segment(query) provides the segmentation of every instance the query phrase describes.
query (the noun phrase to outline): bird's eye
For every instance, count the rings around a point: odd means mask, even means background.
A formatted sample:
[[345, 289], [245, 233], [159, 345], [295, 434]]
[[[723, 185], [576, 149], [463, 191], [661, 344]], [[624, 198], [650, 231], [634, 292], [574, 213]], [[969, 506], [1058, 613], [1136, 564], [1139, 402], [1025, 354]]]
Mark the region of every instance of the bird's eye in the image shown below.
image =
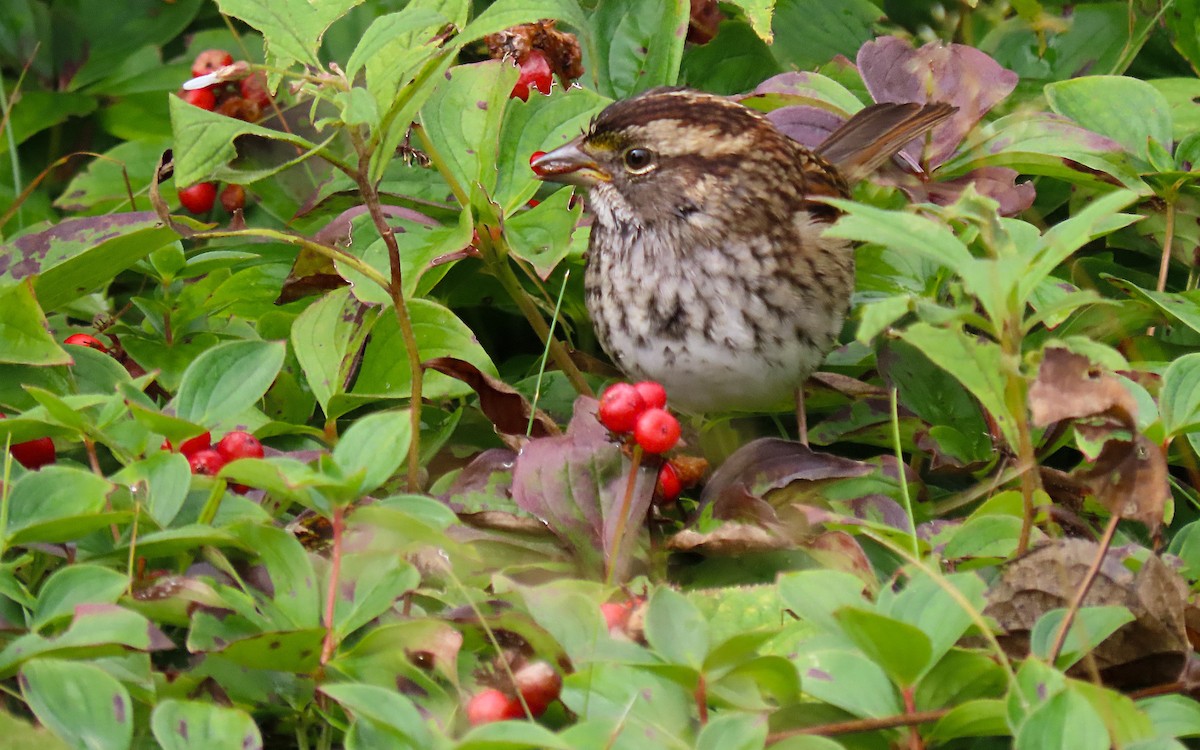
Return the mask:
[[638, 147], [632, 147], [625, 151], [623, 157], [626, 168], [631, 172], [637, 174], [642, 174], [647, 172], [655, 166], [655, 156], [653, 152], [647, 149]]

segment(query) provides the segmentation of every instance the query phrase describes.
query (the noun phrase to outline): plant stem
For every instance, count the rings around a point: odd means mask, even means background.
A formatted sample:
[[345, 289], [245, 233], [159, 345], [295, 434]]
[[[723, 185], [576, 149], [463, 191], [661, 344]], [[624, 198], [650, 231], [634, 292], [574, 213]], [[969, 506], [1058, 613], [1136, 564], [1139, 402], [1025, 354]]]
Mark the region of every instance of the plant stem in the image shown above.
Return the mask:
[[907, 726], [911, 726], [938, 721], [952, 710], [950, 707], [939, 709], [878, 718], [859, 719], [787, 730], [770, 734], [767, 739], [767, 746], [792, 737], [806, 735], [833, 736], [881, 730]]
[[1018, 312], [1009, 325], [1002, 327], [1000, 343], [1004, 357], [1007, 361], [1005, 368], [1005, 400], [1010, 416], [1016, 421], [1017, 433], [1018, 465], [1023, 468], [1020, 474], [1023, 509], [1022, 523], [1015, 555], [1020, 556], [1027, 551], [1031, 536], [1035, 512], [1034, 495], [1038, 487], [1037, 467], [1027, 404], [1027, 388], [1021, 369], [1020, 341], [1021, 319]]
[[912, 508], [912, 504], [907, 482], [900, 435], [898, 417], [898, 389], [893, 386], [889, 391], [891, 431], [897, 464], [898, 480], [903, 504], [910, 526], [910, 542], [911, 552], [914, 557], [920, 557], [916, 526]]
[[637, 476], [643, 454], [642, 446], [634, 444], [629, 474], [624, 495], [614, 529], [612, 547], [606, 560], [606, 585], [613, 585], [616, 570], [620, 561], [627, 522], [637, 481]]
[[292, 245], [309, 250], [329, 259], [343, 264], [366, 277], [387, 291], [390, 282], [374, 268], [359, 258], [338, 248], [324, 245], [299, 236], [271, 229], [246, 229], [242, 230], [219, 230], [199, 232], [191, 236], [195, 239], [238, 238], [256, 238], [270, 240]]
[[[497, 279], [547, 348], [559, 369], [565, 374], [572, 385], [580, 394], [593, 395], [592, 390], [562, 344], [553, 338], [552, 333], [538, 309], [522, 285], [508, 262], [509, 248], [501, 231], [480, 232], [480, 254], [485, 264]], [[430, 161], [447, 183], [464, 210], [470, 210], [470, 196], [451, 171], [435, 145], [421, 125], [414, 125], [413, 129]]]
[[1120, 517], [1115, 512], [1110, 518], [1098, 547], [1097, 557], [1089, 568], [1070, 603], [1057, 632], [1048, 660], [1051, 667], [1055, 664], [1064, 645], [1071, 625], [1095, 579], [1101, 567], [1114, 536]]
[[533, 426], [537, 412], [537, 407], [540, 397], [543, 378], [550, 349], [549, 342], [553, 340], [554, 328], [558, 320], [566, 285], [570, 275], [569, 269], [565, 274], [556, 303], [546, 346], [539, 361], [539, 369], [532, 401], [530, 405], [530, 413], [527, 425], [526, 437], [531, 436]]
[[336, 646], [335, 639], [334, 619], [337, 591], [339, 583], [344, 525], [345, 506], [338, 505], [334, 507], [331, 521], [332, 533], [332, 546], [330, 568], [327, 588], [324, 619], [327, 631], [323, 643], [320, 663], [324, 665], [329, 661]]
[[359, 161], [355, 179], [377, 231], [383, 240], [388, 251], [391, 279], [384, 286], [390, 296], [406, 351], [411, 378], [410, 415], [412, 438], [409, 447], [407, 481], [408, 490], [416, 492], [420, 487], [420, 435], [423, 376], [424, 372], [411, 319], [404, 296], [400, 252], [394, 233], [383, 212], [378, 192], [369, 175], [371, 154], [358, 131], [352, 131], [352, 140], [359, 155]]

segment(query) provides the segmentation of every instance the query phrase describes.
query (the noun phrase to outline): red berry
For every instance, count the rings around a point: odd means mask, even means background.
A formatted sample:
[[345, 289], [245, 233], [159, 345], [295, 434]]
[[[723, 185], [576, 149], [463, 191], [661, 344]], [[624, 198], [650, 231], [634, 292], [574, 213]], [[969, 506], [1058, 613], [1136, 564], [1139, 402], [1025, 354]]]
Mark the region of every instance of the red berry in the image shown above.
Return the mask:
[[204, 449], [188, 455], [188, 462], [192, 473], [195, 474], [211, 476], [217, 474], [227, 461], [215, 450], [211, 449]]
[[10, 451], [14, 459], [27, 469], [34, 470], [55, 462], [56, 454], [53, 442], [48, 436], [12, 445]]
[[217, 195], [216, 185], [212, 182], [202, 182], [177, 191], [179, 199], [183, 207], [193, 214], [201, 214], [206, 213], [212, 209]]
[[191, 69], [192, 77], [198, 77], [214, 71], [233, 63], [233, 59], [231, 54], [224, 50], [216, 49], [209, 49], [198, 54], [194, 61]]
[[644, 451], [653, 454], [662, 454], [676, 445], [681, 433], [681, 428], [676, 418], [664, 409], [657, 408], [645, 410], [637, 420], [634, 430], [634, 438]]
[[660, 468], [656, 486], [655, 495], [660, 498], [663, 505], [669, 505], [677, 500], [682, 491], [682, 483], [675, 468], [670, 462], [666, 460]]
[[600, 609], [609, 630], [620, 629], [624, 627], [628, 620], [632, 610], [631, 603], [606, 602], [600, 605]]
[[562, 686], [562, 677], [545, 661], [537, 661], [527, 664], [515, 672], [514, 677], [516, 686], [529, 709], [530, 713], [535, 717], [541, 716], [552, 702], [558, 699]]
[[506, 695], [502, 692], [494, 688], [487, 688], [472, 696], [467, 705], [466, 710], [468, 721], [472, 726], [476, 726], [521, 717], [523, 713], [520, 702]]
[[63, 343], [70, 345], [75, 345], [87, 347], [95, 349], [101, 352], [107, 353], [108, 351], [104, 344], [94, 337], [88, 334], [80, 333], [69, 335]]
[[547, 59], [542, 51], [538, 49], [533, 49], [521, 64], [519, 78], [510, 94], [510, 98], [520, 98], [523, 102], [528, 99], [530, 86], [534, 87], [543, 94], [550, 95], [552, 83], [552, 72]]
[[602, 424], [612, 432], [623, 433], [632, 431], [637, 423], [639, 417], [645, 410], [646, 406], [641, 396], [633, 385], [626, 383], [615, 383], [604, 391], [599, 402], [598, 415]]
[[634, 384], [634, 387], [645, 403], [647, 408], [664, 408], [667, 401], [667, 395], [664, 387], [659, 383], [652, 381], [643, 381]]
[[265, 75], [261, 71], [257, 71], [241, 81], [239, 85], [241, 93], [243, 99], [254, 102], [259, 108], [264, 110], [271, 105], [271, 96], [268, 89]]
[[229, 184], [221, 192], [219, 198], [223, 207], [227, 212], [232, 213], [237, 210], [243, 209], [245, 205], [245, 189], [240, 185]]
[[227, 462], [242, 458], [264, 458], [264, 450], [261, 442], [248, 432], [242, 431], [232, 431], [223, 437], [216, 446], [216, 450]]
[[[190, 456], [202, 450], [211, 448], [211, 433], [206, 431], [196, 437], [187, 440], [182, 443], [180, 447], [180, 452], [186, 456]], [[175, 450], [169, 439], [164, 439], [161, 445], [161, 450]]]
[[186, 90], [182, 92], [181, 97], [188, 103], [207, 111], [213, 111], [216, 106], [216, 98], [214, 93], [208, 88], [192, 90]]

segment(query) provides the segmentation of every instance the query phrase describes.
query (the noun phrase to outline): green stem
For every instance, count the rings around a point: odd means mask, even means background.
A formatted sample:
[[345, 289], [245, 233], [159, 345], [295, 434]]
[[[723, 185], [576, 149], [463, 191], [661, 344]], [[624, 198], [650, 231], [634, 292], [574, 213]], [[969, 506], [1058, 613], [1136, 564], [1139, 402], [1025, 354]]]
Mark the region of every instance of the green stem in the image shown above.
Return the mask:
[[539, 362], [539, 370], [537, 376], [535, 388], [531, 405], [526, 435], [527, 437], [531, 435], [541, 391], [542, 382], [545, 371], [545, 367], [550, 353], [549, 341], [553, 341], [554, 329], [559, 316], [567, 282], [571, 271], [565, 271], [564, 277], [555, 306], [550, 328], [548, 341]]
[[641, 446], [634, 444], [630, 470], [623, 499], [619, 511], [614, 529], [613, 543], [606, 560], [606, 585], [611, 586], [614, 582], [615, 573], [620, 562], [627, 522], [632, 504], [632, 498], [636, 487], [637, 477], [643, 454]]
[[[480, 232], [480, 255], [484, 263], [497, 279], [549, 351], [557, 366], [580, 394], [593, 395], [590, 387], [562, 344], [554, 338], [541, 313], [514, 272], [508, 260], [510, 250], [502, 233], [497, 231], [494, 235]], [[431, 162], [441, 175], [464, 210], [470, 210], [470, 196], [456, 178], [423, 127], [414, 124], [413, 129]]]
[[889, 390], [890, 406], [890, 416], [892, 439], [897, 463], [898, 479], [903, 504], [910, 526], [910, 551], [914, 557], [919, 557], [919, 547], [916, 532], [916, 525], [913, 513], [911, 499], [906, 477], [898, 419], [898, 390], [894, 386]]
[[241, 238], [267, 239], [310, 250], [322, 256], [345, 265], [364, 276], [385, 290], [389, 289], [389, 281], [374, 268], [359, 258], [337, 248], [320, 244], [302, 237], [275, 230], [265, 229], [245, 229], [243, 230], [219, 230], [199, 232], [191, 237], [194, 239]]
[[1015, 555], [1020, 556], [1028, 550], [1035, 513], [1034, 495], [1038, 487], [1036, 460], [1027, 405], [1027, 390], [1020, 364], [1020, 340], [1021, 320], [1017, 317], [1002, 329], [1001, 344], [1005, 363], [1005, 402], [1010, 415], [1016, 421], [1018, 444], [1018, 462], [1021, 469], [1021, 486], [1023, 510], [1022, 524]]

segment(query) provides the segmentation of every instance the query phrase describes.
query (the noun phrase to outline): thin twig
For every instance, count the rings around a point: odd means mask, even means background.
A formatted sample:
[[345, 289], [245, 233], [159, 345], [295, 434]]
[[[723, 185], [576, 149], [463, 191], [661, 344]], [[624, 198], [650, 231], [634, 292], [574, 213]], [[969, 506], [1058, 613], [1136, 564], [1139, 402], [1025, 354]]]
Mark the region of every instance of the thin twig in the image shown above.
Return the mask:
[[1085, 575], [1084, 579], [1077, 590], [1058, 629], [1048, 660], [1050, 665], [1054, 665], [1065, 643], [1070, 627], [1088, 592], [1099, 572], [1116, 531], [1120, 516], [1114, 513], [1110, 518], [1103, 536], [1100, 541], [1097, 556]]
[[898, 389], [894, 386], [889, 389], [891, 433], [897, 464], [898, 479], [903, 505], [909, 524], [911, 552], [915, 558], [920, 554], [917, 536], [917, 532], [910, 494], [907, 482], [899, 428], [898, 411]]
[[637, 477], [641, 462], [643, 451], [640, 445], [634, 445], [629, 475], [613, 534], [613, 544], [606, 562], [607, 569], [606, 576], [606, 585], [613, 585], [616, 568], [620, 559], [627, 522], [637, 481]]
[[953, 709], [947, 708], [923, 711], [885, 717], [850, 720], [781, 731], [768, 736], [766, 744], [770, 745], [796, 736], [817, 735], [826, 737], [911, 726], [938, 721]]

